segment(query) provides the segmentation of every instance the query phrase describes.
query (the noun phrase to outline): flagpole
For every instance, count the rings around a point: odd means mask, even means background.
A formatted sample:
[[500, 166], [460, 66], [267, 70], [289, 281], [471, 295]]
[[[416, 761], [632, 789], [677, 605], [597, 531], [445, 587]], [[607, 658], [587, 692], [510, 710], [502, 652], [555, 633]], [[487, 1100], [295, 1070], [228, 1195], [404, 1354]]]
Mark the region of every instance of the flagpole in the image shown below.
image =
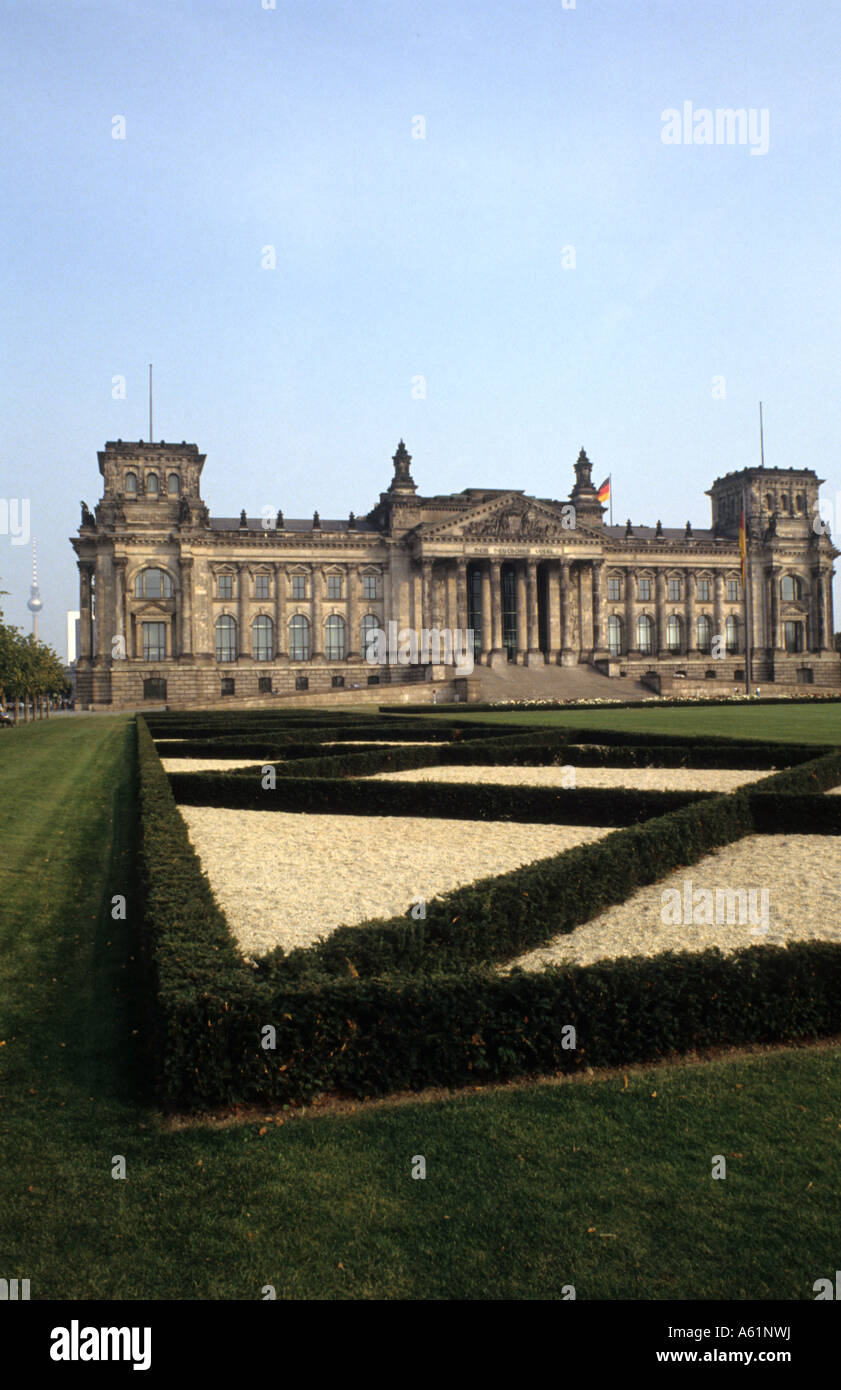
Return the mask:
[[744, 547], [742, 571], [745, 641], [745, 676], [746, 692], [749, 697], [751, 691], [751, 636], [749, 607], [750, 579], [749, 551], [748, 540], [748, 520], [746, 498], [743, 489], [742, 496], [742, 511], [744, 530]]
[[610, 525], [613, 526], [613, 504], [612, 481], [612, 474], [609, 474], [609, 492], [610, 514]]

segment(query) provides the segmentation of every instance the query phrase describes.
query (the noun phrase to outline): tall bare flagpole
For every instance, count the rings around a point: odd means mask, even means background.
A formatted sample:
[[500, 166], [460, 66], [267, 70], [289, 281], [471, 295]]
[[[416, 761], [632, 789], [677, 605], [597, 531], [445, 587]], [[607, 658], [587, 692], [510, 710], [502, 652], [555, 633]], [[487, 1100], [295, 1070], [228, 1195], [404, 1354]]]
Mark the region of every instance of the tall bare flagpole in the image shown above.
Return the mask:
[[149, 366], [149, 439], [150, 445], [153, 441], [153, 399], [152, 376], [152, 363]]

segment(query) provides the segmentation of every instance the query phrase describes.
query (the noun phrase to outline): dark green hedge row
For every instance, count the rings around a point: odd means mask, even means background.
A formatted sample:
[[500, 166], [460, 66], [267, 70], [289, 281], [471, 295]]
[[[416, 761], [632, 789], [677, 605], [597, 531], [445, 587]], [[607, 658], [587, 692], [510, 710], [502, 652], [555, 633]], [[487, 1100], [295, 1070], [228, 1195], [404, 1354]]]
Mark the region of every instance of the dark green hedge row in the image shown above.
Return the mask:
[[816, 834], [841, 835], [841, 796], [829, 796], [818, 794], [798, 794], [775, 795], [758, 791], [749, 795], [751, 811], [757, 833], [776, 834], [812, 835]]
[[414, 782], [324, 778], [278, 778], [275, 789], [264, 789], [257, 768], [247, 778], [238, 773], [169, 773], [173, 794], [179, 804], [225, 807], [230, 809], [372, 816], [410, 816], [527, 823], [614, 826], [632, 825], [716, 794], [680, 790], [664, 791], [617, 788], [582, 788], [570, 791], [552, 787], [507, 786], [479, 783]]
[[[204, 751], [208, 749], [230, 750], [235, 753], [242, 749], [247, 752], [264, 749], [268, 743], [280, 748], [306, 746], [318, 749], [326, 742], [407, 742], [429, 743], [434, 745], [506, 737], [510, 731], [477, 724], [466, 728], [439, 725], [433, 728], [395, 728], [382, 723], [376, 725], [368, 724], [353, 728], [316, 726], [289, 730], [286, 726], [266, 726], [265, 730], [232, 732], [226, 727], [223, 731], [215, 730], [183, 731], [178, 735], [165, 732], [151, 731], [157, 740], [178, 736], [193, 749]], [[519, 737], [528, 737], [530, 731], [520, 726], [510, 732]]]
[[169, 1108], [198, 1109], [252, 1102], [306, 1102], [324, 1090], [360, 1097], [434, 1085], [454, 1086], [592, 1067], [615, 1067], [723, 1046], [780, 1043], [835, 1035], [841, 1028], [841, 945], [812, 943], [744, 948], [728, 958], [715, 951], [619, 959], [585, 967], [555, 968], [503, 977], [479, 968], [430, 979], [325, 980], [267, 993], [251, 981], [238, 986], [219, 978], [203, 993], [169, 999], [177, 1048], [166, 1056], [161, 1098]]

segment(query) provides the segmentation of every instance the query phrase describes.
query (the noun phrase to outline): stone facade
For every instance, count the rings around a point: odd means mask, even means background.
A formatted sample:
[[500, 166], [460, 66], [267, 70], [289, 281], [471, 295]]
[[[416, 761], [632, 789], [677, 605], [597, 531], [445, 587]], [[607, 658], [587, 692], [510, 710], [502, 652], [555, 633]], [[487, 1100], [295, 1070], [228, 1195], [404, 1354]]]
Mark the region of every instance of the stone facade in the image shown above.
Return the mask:
[[[838, 550], [815, 522], [820, 481], [811, 469], [745, 469], [717, 479], [711, 489], [711, 529], [606, 525], [584, 450], [578, 457], [571, 496], [564, 502], [529, 497], [522, 490], [469, 488], [452, 495], [419, 497], [402, 440], [394, 457], [391, 484], [365, 518], [295, 520], [274, 516], [212, 519], [199, 488], [205, 459], [196, 445], [115, 441], [97, 455], [105, 487], [93, 514], [82, 503], [82, 524], [71, 542], [79, 559], [81, 625], [76, 694], [81, 707], [135, 707], [147, 702], [218, 704], [220, 699], [357, 687], [427, 675], [421, 657], [409, 668], [393, 647], [384, 667], [366, 663], [363, 651], [371, 631], [471, 630], [476, 665], [594, 665], [606, 674], [738, 683], [744, 680], [746, 615], [751, 631], [751, 681], [836, 685], [841, 683], [841, 658], [833, 651], [832, 572]], [[738, 520], [745, 498], [749, 600], [742, 592]]]

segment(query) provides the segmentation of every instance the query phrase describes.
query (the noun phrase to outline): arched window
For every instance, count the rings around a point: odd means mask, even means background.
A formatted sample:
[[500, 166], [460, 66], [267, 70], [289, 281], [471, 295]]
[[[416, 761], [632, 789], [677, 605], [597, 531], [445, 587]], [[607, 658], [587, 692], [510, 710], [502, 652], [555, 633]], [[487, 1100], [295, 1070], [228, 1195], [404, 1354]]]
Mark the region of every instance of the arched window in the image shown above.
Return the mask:
[[252, 624], [253, 647], [253, 656], [255, 661], [271, 661], [273, 657], [273, 626], [271, 618], [265, 615], [259, 615]]
[[137, 475], [130, 471], [125, 476], [124, 490], [126, 495], [136, 495], [137, 491]]
[[180, 479], [177, 473], [171, 472], [168, 476], [168, 493], [171, 495], [177, 495], [180, 491]]
[[369, 643], [373, 643], [376, 638], [376, 634], [379, 628], [378, 619], [373, 615], [369, 614], [363, 617], [361, 624], [361, 654], [365, 659]]
[[700, 614], [697, 618], [697, 643], [698, 651], [702, 653], [707, 653], [711, 651], [712, 631], [712, 626], [710, 618], [707, 614]]
[[770, 492], [765, 494], [765, 505], [768, 511], [773, 511], [774, 507], [774, 497]]
[[610, 655], [617, 656], [621, 654], [622, 648], [622, 622], [620, 617], [615, 614], [611, 614], [608, 619], [607, 630], [608, 644], [608, 648]]
[[787, 494], [783, 493], [780, 500], [781, 506], [781, 510], [786, 513], [789, 509], [789, 499]]
[[673, 652], [679, 652], [682, 646], [681, 637], [681, 624], [680, 617], [675, 614], [671, 614], [667, 620], [666, 627], [666, 646], [668, 651]]
[[781, 583], [781, 599], [788, 601], [800, 599], [802, 590], [800, 580], [794, 576], [787, 575], [782, 578]]
[[637, 648], [641, 654], [650, 654], [653, 649], [653, 622], [650, 616], [646, 614], [641, 614], [637, 620]]
[[345, 656], [345, 623], [342, 617], [336, 614], [329, 616], [325, 624], [325, 658], [330, 661], [343, 660]]
[[237, 658], [237, 631], [235, 619], [229, 615], [221, 615], [216, 621], [216, 656], [218, 662], [234, 662]]
[[157, 568], [148, 568], [140, 572], [137, 576], [135, 584], [135, 597], [156, 598], [168, 598], [172, 596], [172, 583], [171, 576], [164, 570]]
[[308, 619], [303, 615], [294, 615], [290, 621], [289, 626], [289, 653], [291, 661], [305, 661], [310, 659], [310, 627]]
[[804, 494], [801, 493], [796, 495], [796, 509], [798, 513], [805, 512], [806, 506], [806, 500]]
[[725, 629], [725, 643], [727, 652], [732, 654], [740, 651], [739, 623], [737, 619], [734, 615], [729, 615], [726, 620]]
[[149, 473], [146, 479], [146, 493], [150, 496], [157, 496], [159, 493], [159, 480], [156, 473]]

